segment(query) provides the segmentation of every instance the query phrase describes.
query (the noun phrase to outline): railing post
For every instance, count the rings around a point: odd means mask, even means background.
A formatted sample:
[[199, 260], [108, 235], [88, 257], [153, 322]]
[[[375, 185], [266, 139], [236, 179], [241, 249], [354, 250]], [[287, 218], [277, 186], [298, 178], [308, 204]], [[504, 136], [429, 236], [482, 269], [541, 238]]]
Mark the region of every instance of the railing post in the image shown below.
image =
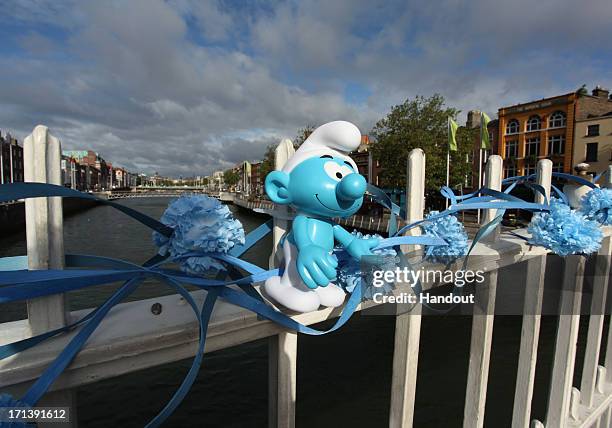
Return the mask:
[[566, 257], [563, 275], [563, 280], [559, 310], [560, 314], [557, 331], [552, 375], [545, 426], [549, 428], [562, 428], [567, 425], [575, 363], [576, 350], [580, 318], [581, 297], [583, 284], [583, 278], [585, 263], [584, 257], [577, 255]]
[[593, 292], [592, 296], [584, 363], [583, 367], [580, 390], [581, 403], [590, 408], [593, 406], [600, 352], [608, 288], [608, 282], [610, 271], [611, 237], [605, 237], [595, 260], [596, 265], [593, 281]]
[[[57, 197], [49, 198], [31, 198], [25, 200], [26, 218], [26, 230], [28, 261], [29, 270], [52, 269], [62, 269], [64, 265], [63, 224], [61, 198]], [[28, 182], [37, 182], [61, 185], [61, 149], [59, 140], [51, 135], [46, 127], [39, 125], [33, 131], [24, 141], [24, 179]], [[62, 293], [61, 294], [33, 299], [27, 302], [29, 323], [32, 335], [39, 334], [65, 325], [66, 310], [65, 297]]]
[[[396, 315], [391, 398], [389, 428], [405, 428], [412, 427], [413, 422], [418, 364], [421, 318], [421, 304], [413, 306], [411, 311]], [[424, 210], [424, 195], [425, 153], [420, 149], [413, 149], [409, 155], [407, 169], [406, 214], [406, 222], [410, 223], [422, 219]], [[406, 245], [401, 251], [408, 252], [413, 249]]]
[[[487, 161], [485, 169], [485, 186], [491, 189], [500, 191], [501, 187], [503, 172], [503, 159], [498, 155], [491, 155]], [[497, 216], [497, 209], [486, 209], [481, 224], [486, 224], [492, 221]], [[497, 240], [499, 233], [499, 227], [497, 227], [495, 231], [489, 236], [491, 236], [490, 240]]]
[[[297, 359], [297, 332], [284, 332], [269, 338], [269, 369], [269, 402], [268, 423], [269, 427], [290, 428], [295, 426], [296, 385]], [[270, 268], [275, 267], [278, 262], [277, 253], [283, 253], [278, 248], [280, 240], [289, 228], [288, 211], [286, 207], [274, 206], [273, 211], [280, 214], [283, 218], [273, 217], [273, 235], [272, 252], [270, 258]], [[280, 170], [295, 151], [290, 139], [282, 139], [275, 151], [275, 169]]]
[[[494, 319], [495, 300], [498, 274], [497, 269], [486, 273], [486, 282], [479, 286], [483, 289], [480, 299], [473, 307], [473, 318], [471, 336], [470, 354], [467, 383], [463, 425], [464, 428], [473, 427], [479, 428], [483, 426], [492, 338]], [[497, 155], [491, 155], [487, 162], [485, 174], [485, 185], [494, 190], [501, 190], [502, 174], [502, 158]], [[486, 209], [481, 224], [487, 224], [495, 218], [497, 210]], [[498, 230], [492, 233], [498, 235]], [[497, 239], [496, 235], [491, 239]]]
[[[283, 253], [278, 249], [278, 245], [282, 236], [285, 234], [289, 227], [288, 214], [288, 208], [285, 206], [275, 205], [273, 208], [274, 212], [279, 213], [279, 217], [274, 216], [273, 221], [273, 246], [269, 262], [271, 267], [275, 267], [279, 262], [279, 255]], [[279, 144], [275, 150], [275, 170], [281, 170], [288, 159], [296, 152], [290, 139], [283, 139]]]
[[[29, 270], [60, 269], [64, 266], [63, 219], [61, 198], [57, 197], [31, 198], [25, 201], [28, 266]], [[38, 124], [29, 136], [24, 139], [24, 181], [29, 182], [37, 182], [61, 185], [61, 145], [59, 140], [51, 135], [47, 127]], [[65, 325], [67, 313], [65, 295], [59, 294], [32, 299], [27, 301], [29, 327], [33, 336]], [[76, 426], [76, 397], [74, 391], [58, 391], [46, 394], [39, 404], [45, 406], [69, 406], [71, 413], [71, 426]], [[38, 424], [42, 427], [47, 424]]]
[[[605, 379], [607, 383], [612, 383], [612, 328], [609, 328], [608, 332], [606, 352], [605, 355], [604, 365], [606, 373], [606, 379]], [[612, 415], [612, 406], [609, 413]], [[610, 237], [606, 239], [612, 239], [612, 237]]]
[[[523, 308], [523, 316], [517, 378], [515, 389], [512, 423], [512, 428], [523, 428], [529, 425], [531, 412], [539, 336], [546, 263], [546, 255], [529, 259], [527, 263], [527, 268], [525, 298]], [[535, 181], [545, 190], [545, 196], [537, 193], [535, 199], [535, 203], [543, 203], [550, 198], [552, 171], [552, 161], [546, 159], [538, 161]]]

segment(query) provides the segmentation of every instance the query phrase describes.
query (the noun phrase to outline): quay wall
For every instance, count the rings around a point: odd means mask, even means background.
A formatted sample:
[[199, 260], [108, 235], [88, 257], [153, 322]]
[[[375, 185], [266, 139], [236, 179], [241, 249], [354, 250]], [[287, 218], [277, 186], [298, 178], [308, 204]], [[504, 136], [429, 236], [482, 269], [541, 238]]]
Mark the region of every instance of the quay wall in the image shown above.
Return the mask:
[[[5, 235], [21, 232], [25, 230], [25, 204], [22, 200], [18, 202], [0, 204], [0, 234]], [[64, 216], [71, 215], [91, 208], [97, 205], [95, 201], [72, 198], [62, 198]]]

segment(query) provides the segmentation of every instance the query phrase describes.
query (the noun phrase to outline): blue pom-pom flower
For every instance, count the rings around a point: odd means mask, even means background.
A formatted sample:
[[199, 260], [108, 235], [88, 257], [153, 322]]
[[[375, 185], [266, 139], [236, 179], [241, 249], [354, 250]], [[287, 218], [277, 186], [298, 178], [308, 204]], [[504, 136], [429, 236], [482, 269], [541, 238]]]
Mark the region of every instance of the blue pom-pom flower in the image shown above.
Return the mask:
[[566, 256], [572, 254], [590, 254], [595, 252], [600, 248], [603, 235], [597, 223], [589, 219], [577, 210], [573, 210], [559, 199], [551, 198], [548, 212], [535, 213], [527, 230], [532, 234], [529, 243], [544, 246], [560, 256]]
[[596, 221], [603, 225], [612, 225], [612, 189], [603, 189], [597, 188], [590, 191], [581, 198], [581, 205], [580, 210], [588, 219]]
[[[8, 410], [1, 410], [4, 408], [22, 408], [26, 409], [31, 407], [29, 405], [14, 398], [10, 395], [5, 393], [0, 393], [0, 414], [1, 420], [8, 421], [9, 419]], [[12, 422], [0, 422], [0, 426], [3, 428], [26, 428], [32, 425], [27, 424], [27, 423], [16, 420]]]
[[183, 271], [194, 274], [204, 274], [225, 269], [223, 265], [213, 258], [205, 255], [200, 256], [193, 253], [227, 253], [232, 247], [245, 243], [245, 234], [241, 223], [233, 217], [229, 208], [213, 198], [203, 195], [187, 195], [174, 200], [168, 207], [162, 216], [160, 222], [174, 229], [174, 233], [168, 238], [154, 231], [153, 238], [154, 242], [159, 248], [159, 255], [169, 255], [174, 260], [179, 262]]
[[[374, 294], [388, 295], [392, 293], [395, 284], [391, 282], [384, 282], [382, 286], [378, 287], [373, 287], [374, 276], [373, 272], [376, 270], [386, 271], [395, 269], [397, 261], [396, 257], [397, 253], [392, 247], [387, 248], [376, 249], [371, 252], [377, 257], [368, 256], [361, 261], [354, 258], [340, 248], [336, 248], [335, 254], [338, 260], [337, 277], [336, 284], [340, 286], [348, 292], [352, 292], [355, 288], [363, 285], [362, 292], [362, 300], [372, 300]], [[356, 230], [351, 233], [358, 238], [362, 239], [377, 238], [382, 239], [381, 235], [363, 235]]]
[[[443, 245], [429, 246], [426, 250], [425, 258], [429, 261], [439, 263], [449, 263], [457, 259], [466, 255], [468, 250], [468, 237], [462, 223], [453, 215], [446, 215], [436, 219], [423, 223], [422, 228], [425, 235], [437, 237], [446, 241], [448, 245]], [[431, 211], [426, 217], [427, 220], [438, 214], [438, 211]]]

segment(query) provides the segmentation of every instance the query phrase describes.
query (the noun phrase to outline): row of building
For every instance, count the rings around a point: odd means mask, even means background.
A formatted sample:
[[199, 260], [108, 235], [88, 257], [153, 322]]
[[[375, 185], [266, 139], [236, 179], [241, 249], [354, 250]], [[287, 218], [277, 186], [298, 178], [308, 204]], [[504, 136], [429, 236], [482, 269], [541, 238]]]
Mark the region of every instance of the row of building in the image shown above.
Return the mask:
[[[142, 179], [139, 175], [128, 171], [124, 168], [114, 166], [109, 162], [105, 161], [98, 153], [89, 150], [81, 151], [63, 151], [61, 160], [62, 184], [67, 187], [83, 191], [100, 191], [135, 187]], [[0, 184], [24, 181], [24, 161], [23, 148], [18, 141], [7, 132], [4, 136], [0, 131]]]
[[69, 151], [63, 151], [61, 168], [62, 172], [62, 182], [64, 186], [75, 189], [85, 191], [102, 191], [118, 189], [123, 189], [135, 187], [139, 184], [140, 178], [138, 174], [127, 171], [125, 168], [113, 166], [113, 164], [104, 160], [99, 154], [91, 150], [73, 150]]
[[[589, 165], [588, 173], [595, 174], [605, 171], [612, 160], [612, 98], [608, 89], [598, 86], [589, 94], [584, 86], [575, 92], [501, 108], [498, 111], [498, 119], [491, 121], [488, 126], [492, 142], [493, 152], [504, 157], [504, 177], [532, 174], [538, 159], [551, 158], [554, 172], [573, 173], [577, 164], [585, 163]], [[467, 126], [479, 127], [479, 115], [473, 115], [468, 121]]]
[[[216, 171], [210, 176], [205, 178], [208, 186], [208, 190], [212, 192], [223, 191], [237, 192], [247, 196], [260, 196], [264, 194], [265, 172], [262, 167], [264, 162], [252, 162], [244, 161], [229, 170], [238, 175], [237, 183], [230, 185], [225, 182], [225, 171]], [[369, 144], [369, 137], [363, 134], [360, 149], [350, 154], [357, 164], [360, 173], [368, 179], [373, 176], [372, 171], [377, 175], [381, 168], [373, 167], [372, 156], [368, 150]], [[377, 176], [373, 179], [377, 182]]]
[[[499, 154], [504, 160], [504, 177], [511, 177], [535, 173], [537, 161], [541, 159], [550, 159], [553, 163], [553, 172], [573, 173], [576, 165], [586, 163], [590, 174], [597, 174], [605, 170], [612, 162], [612, 97], [608, 89], [598, 86], [590, 93], [583, 87], [577, 91], [525, 103], [498, 108], [498, 118], [490, 121], [488, 127], [491, 149], [481, 153], [479, 138], [475, 139], [472, 153], [465, 161], [472, 164], [471, 174], [466, 175], [463, 187], [475, 189], [479, 187], [479, 173], [490, 154]], [[234, 190], [247, 194], [262, 195], [265, 176], [261, 177], [261, 163], [244, 162], [233, 169], [240, 174], [240, 180]], [[374, 185], [379, 185], [379, 175], [383, 168], [369, 150], [370, 138], [364, 134], [360, 147], [351, 154], [361, 173]], [[480, 128], [481, 111], [473, 110], [468, 113], [466, 128]], [[223, 188], [223, 172], [217, 172], [212, 186]]]
[[19, 144], [17, 139], [13, 137], [8, 133], [4, 135], [0, 132], [0, 184], [24, 181], [24, 170], [23, 149]]

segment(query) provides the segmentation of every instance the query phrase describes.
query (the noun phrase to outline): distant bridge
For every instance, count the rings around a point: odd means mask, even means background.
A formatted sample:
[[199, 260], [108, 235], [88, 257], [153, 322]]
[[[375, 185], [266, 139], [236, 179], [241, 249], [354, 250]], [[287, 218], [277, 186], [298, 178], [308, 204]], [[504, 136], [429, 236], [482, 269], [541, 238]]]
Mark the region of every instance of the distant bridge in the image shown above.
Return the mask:
[[164, 191], [169, 190], [167, 191], [177, 190], [196, 191], [200, 191], [204, 192], [207, 186], [137, 186], [133, 188], [137, 191], [154, 191], [159, 190]]
[[224, 202], [233, 202], [234, 198], [234, 194], [229, 192], [209, 193], [201, 188], [192, 188], [178, 187], [176, 188], [160, 188], [161, 190], [153, 190], [153, 188], [146, 188], [146, 191], [141, 190], [145, 188], [138, 188], [139, 190], [126, 192], [106, 192], [96, 195], [111, 200], [141, 198], [163, 197], [166, 198], [174, 198], [189, 194], [205, 194], [209, 196], [220, 200]]

